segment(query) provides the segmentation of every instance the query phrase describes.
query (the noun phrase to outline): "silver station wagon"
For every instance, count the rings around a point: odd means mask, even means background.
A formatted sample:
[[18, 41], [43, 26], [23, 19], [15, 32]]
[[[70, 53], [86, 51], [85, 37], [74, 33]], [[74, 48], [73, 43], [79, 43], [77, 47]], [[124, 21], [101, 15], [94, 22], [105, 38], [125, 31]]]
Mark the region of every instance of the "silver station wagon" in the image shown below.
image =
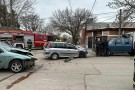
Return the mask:
[[54, 60], [55, 60], [61, 57], [72, 57], [70, 56], [75, 57], [79, 57], [79, 52], [77, 48], [76, 49], [75, 45], [69, 43], [63, 42], [49, 42], [45, 44], [44, 47], [44, 53], [46, 58], [50, 58]]

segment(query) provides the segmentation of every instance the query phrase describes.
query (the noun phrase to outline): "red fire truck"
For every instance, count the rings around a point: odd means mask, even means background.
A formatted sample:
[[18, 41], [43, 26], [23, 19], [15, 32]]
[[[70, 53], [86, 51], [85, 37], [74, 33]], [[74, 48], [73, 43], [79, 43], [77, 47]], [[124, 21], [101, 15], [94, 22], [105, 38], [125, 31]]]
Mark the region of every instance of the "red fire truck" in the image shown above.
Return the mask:
[[42, 48], [45, 43], [49, 41], [52, 41], [53, 39], [53, 35], [51, 34], [44, 34], [34, 33], [34, 42], [35, 46], [40, 48], [41, 47]]
[[51, 34], [46, 34], [36, 33], [31, 31], [17, 30], [0, 30], [0, 41], [8, 41], [15, 47], [21, 48], [25, 48], [26, 50], [27, 46], [27, 43], [28, 39], [31, 39], [33, 43], [33, 46], [31, 47], [36, 48], [42, 48], [45, 43], [49, 41], [52, 41], [53, 39], [53, 35]]

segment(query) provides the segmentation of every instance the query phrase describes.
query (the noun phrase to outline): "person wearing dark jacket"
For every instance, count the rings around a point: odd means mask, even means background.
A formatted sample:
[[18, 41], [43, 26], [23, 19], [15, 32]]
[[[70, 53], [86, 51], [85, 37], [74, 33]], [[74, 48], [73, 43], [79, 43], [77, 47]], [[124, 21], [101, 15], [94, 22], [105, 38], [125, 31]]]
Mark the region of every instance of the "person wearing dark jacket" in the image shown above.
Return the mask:
[[96, 56], [101, 56], [101, 49], [100, 51], [101, 42], [96, 42]]
[[28, 50], [31, 51], [32, 45], [32, 40], [30, 39], [29, 38], [27, 42], [28, 48]]
[[104, 57], [105, 56], [109, 56], [108, 53], [108, 41], [106, 40], [104, 40], [103, 45], [104, 43], [103, 48]]

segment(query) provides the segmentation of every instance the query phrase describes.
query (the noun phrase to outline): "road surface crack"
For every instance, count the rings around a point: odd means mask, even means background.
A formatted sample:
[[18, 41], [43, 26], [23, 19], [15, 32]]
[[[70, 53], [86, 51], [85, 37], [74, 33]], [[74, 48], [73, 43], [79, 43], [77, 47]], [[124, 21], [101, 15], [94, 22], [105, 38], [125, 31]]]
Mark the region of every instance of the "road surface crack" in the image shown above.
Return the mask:
[[[94, 69], [99, 73], [97, 74], [84, 74], [83, 81], [84, 79], [84, 86], [85, 90], [87, 90], [87, 86], [86, 77], [90, 75], [101, 75], [101, 72], [96, 68], [94, 64], [91, 65], [95, 68]], [[95, 90], [92, 86], [90, 87], [94, 89], [92, 90]]]

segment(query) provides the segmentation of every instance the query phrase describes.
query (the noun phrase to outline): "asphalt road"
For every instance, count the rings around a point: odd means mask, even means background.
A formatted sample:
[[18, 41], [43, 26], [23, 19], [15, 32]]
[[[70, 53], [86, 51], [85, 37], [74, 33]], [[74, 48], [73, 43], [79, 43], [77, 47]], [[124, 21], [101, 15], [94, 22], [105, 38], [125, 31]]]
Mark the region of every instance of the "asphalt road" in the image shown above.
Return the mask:
[[121, 55], [106, 57], [95, 57], [91, 52], [88, 58], [76, 58], [71, 61], [67, 63], [64, 62], [64, 59], [54, 60], [49, 60], [44, 57], [43, 53], [44, 52], [40, 50], [36, 50], [32, 52], [39, 60], [36, 61], [36, 66], [32, 68], [26, 69], [24, 72], [16, 74], [13, 73], [8, 70], [0, 70], [0, 90], [49, 90], [134, 90], [132, 86], [133, 79], [132, 81], [133, 75], [134, 63], [133, 58], [127, 55]]

